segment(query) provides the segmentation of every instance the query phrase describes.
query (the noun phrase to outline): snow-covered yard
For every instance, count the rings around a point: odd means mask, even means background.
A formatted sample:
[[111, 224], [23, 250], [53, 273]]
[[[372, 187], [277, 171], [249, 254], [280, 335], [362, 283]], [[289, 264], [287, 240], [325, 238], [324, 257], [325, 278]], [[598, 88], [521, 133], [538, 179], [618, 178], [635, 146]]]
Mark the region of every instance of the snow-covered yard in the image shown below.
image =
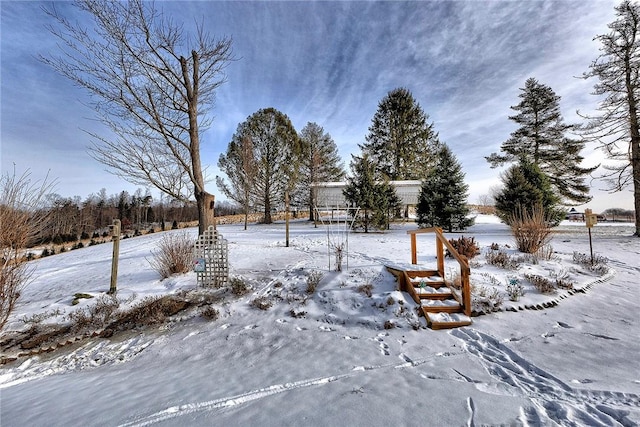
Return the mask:
[[[493, 242], [516, 258], [509, 230], [492, 217], [479, 216], [473, 228], [449, 237], [474, 236], [483, 253], [472, 261], [472, 285], [497, 289], [504, 298], [501, 311], [474, 318], [472, 327], [437, 331], [429, 330], [408, 295], [396, 291], [396, 282], [384, 265], [410, 265], [409, 229], [417, 227], [413, 223], [395, 224], [390, 232], [369, 234], [352, 233], [349, 237], [348, 269], [340, 273], [328, 270], [327, 230], [304, 221], [292, 223], [290, 248], [285, 247], [284, 224], [252, 225], [246, 232], [238, 225], [220, 225], [219, 230], [229, 243], [231, 274], [252, 284], [253, 293], [239, 298], [226, 297], [218, 306], [220, 318], [210, 322], [197, 315], [183, 315], [159, 328], [117, 334], [110, 338], [89, 338], [48, 353], [22, 358], [0, 369], [0, 426], [139, 425], [317, 425], [321, 426], [354, 425], [640, 425], [640, 326], [638, 322], [640, 239], [633, 238], [630, 224], [598, 224], [593, 230], [594, 251], [608, 259], [605, 275], [593, 273], [573, 262], [573, 251], [589, 254], [588, 235], [583, 223], [563, 223], [554, 235], [552, 259], [537, 264], [522, 262], [517, 269], [507, 270], [486, 264], [484, 255]], [[62, 321], [69, 313], [96, 302], [94, 297], [72, 307], [74, 293], [98, 294], [109, 289], [111, 244], [77, 250], [35, 261], [36, 278], [25, 291], [7, 329], [27, 328], [23, 320], [43, 312], [52, 314], [45, 322]], [[171, 293], [196, 287], [195, 272], [161, 281], [148, 262], [161, 233], [121, 241], [118, 293], [124, 307], [150, 295]], [[541, 295], [523, 278], [526, 273], [567, 279], [581, 292], [562, 290], [553, 295]], [[418, 260], [423, 265], [435, 265], [435, 241], [426, 234], [418, 238]], [[505, 289], [513, 277], [525, 286], [525, 295], [516, 302], [509, 301]], [[306, 292], [308, 274], [320, 270], [324, 277], [312, 295]], [[275, 302], [269, 310], [259, 310], [250, 302], [261, 295]], [[371, 284], [371, 297], [362, 291]]]

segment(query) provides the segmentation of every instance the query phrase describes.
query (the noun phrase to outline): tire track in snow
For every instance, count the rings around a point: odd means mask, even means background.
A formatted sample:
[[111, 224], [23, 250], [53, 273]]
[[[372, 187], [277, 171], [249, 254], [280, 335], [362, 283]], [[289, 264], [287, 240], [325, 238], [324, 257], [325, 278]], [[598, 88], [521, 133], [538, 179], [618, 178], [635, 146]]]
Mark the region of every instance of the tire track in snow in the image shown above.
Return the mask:
[[198, 412], [209, 411], [232, 407], [271, 396], [277, 394], [297, 390], [303, 388], [324, 385], [370, 371], [384, 369], [405, 369], [419, 366], [427, 362], [427, 359], [421, 360], [410, 360], [402, 353], [403, 364], [392, 363], [380, 365], [360, 366], [354, 366], [349, 373], [317, 378], [270, 386], [229, 397], [225, 397], [209, 401], [195, 403], [191, 403], [169, 407], [163, 410], [120, 425], [119, 427], [142, 427]]
[[518, 390], [525, 396], [531, 399], [533, 406], [521, 409], [521, 421], [527, 426], [542, 425], [550, 422], [562, 425], [574, 425], [607, 426], [617, 425], [628, 426], [635, 425], [634, 421], [628, 418], [629, 411], [618, 408], [623, 407], [640, 409], [640, 396], [628, 393], [582, 390], [571, 387], [559, 379], [532, 364], [489, 335], [472, 329], [458, 329], [451, 332], [452, 335], [462, 340], [469, 353], [478, 357], [485, 368], [492, 376]]
[[341, 375], [325, 377], [282, 384], [274, 385], [234, 396], [222, 398], [210, 401], [174, 406], [138, 420], [119, 425], [125, 427], [134, 426], [141, 427], [168, 420], [177, 417], [187, 415], [192, 413], [232, 407], [273, 395], [302, 388], [324, 385], [350, 376], [352, 374], [345, 374]]

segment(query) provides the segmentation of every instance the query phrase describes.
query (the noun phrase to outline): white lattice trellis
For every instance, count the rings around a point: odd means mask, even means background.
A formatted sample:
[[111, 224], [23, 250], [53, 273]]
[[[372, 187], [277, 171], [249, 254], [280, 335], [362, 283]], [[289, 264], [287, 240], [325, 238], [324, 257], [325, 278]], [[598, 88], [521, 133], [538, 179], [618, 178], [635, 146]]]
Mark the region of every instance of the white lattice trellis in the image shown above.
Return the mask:
[[194, 251], [194, 269], [197, 275], [197, 281], [200, 286], [214, 286], [219, 287], [227, 283], [229, 274], [228, 261], [228, 247], [227, 240], [222, 237], [213, 226], [209, 226], [202, 236], [201, 234], [195, 244]]

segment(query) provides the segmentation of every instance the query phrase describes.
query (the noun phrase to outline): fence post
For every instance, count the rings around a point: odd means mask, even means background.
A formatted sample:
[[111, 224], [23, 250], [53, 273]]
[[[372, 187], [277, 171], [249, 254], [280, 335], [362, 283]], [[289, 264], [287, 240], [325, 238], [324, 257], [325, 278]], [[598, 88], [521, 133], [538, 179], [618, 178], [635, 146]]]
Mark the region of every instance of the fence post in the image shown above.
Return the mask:
[[112, 233], [113, 249], [112, 262], [111, 277], [110, 288], [108, 294], [115, 295], [117, 291], [117, 275], [118, 269], [119, 251], [119, 247], [121, 231], [121, 221], [118, 219], [114, 219], [112, 227]]

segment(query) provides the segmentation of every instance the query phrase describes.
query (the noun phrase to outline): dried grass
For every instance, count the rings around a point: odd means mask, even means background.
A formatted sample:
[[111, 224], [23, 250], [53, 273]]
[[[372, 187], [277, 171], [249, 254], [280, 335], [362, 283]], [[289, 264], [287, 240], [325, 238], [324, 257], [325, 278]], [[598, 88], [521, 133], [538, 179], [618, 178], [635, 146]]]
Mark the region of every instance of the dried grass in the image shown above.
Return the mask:
[[193, 262], [193, 258], [194, 242], [186, 231], [179, 233], [171, 233], [167, 234], [160, 240], [157, 251], [152, 251], [154, 258], [149, 261], [152, 267], [160, 274], [163, 279], [167, 278], [175, 274], [180, 274], [185, 273], [191, 270]]

